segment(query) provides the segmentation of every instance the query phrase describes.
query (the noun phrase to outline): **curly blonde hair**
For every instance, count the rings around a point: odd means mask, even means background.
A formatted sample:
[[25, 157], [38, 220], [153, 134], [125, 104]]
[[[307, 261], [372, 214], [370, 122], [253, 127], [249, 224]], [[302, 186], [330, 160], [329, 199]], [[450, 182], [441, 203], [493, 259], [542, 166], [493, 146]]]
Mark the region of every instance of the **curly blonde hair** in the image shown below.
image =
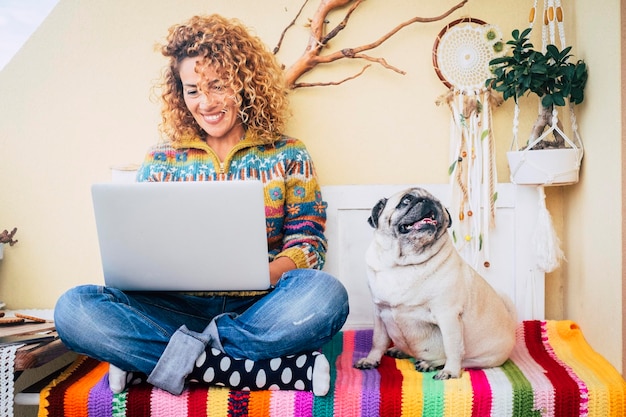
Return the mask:
[[[195, 70], [202, 76], [203, 68], [210, 66], [217, 71], [225, 85], [235, 92], [234, 98], [239, 109], [239, 116], [248, 131], [270, 144], [280, 137], [285, 126], [288, 106], [286, 82], [284, 81], [282, 68], [260, 39], [250, 34], [244, 25], [236, 19], [228, 19], [215, 14], [208, 16], [193, 16], [188, 22], [170, 27], [165, 44], [161, 46], [161, 53], [169, 59], [169, 64], [165, 69], [161, 83], [162, 113], [161, 131], [173, 142], [181, 141], [182, 138], [192, 136], [203, 138], [207, 135], [197, 123], [185, 105], [182, 84], [179, 73], [179, 64], [187, 57], [200, 58]], [[201, 91], [208, 93], [208, 79], [205, 83], [198, 86]]]

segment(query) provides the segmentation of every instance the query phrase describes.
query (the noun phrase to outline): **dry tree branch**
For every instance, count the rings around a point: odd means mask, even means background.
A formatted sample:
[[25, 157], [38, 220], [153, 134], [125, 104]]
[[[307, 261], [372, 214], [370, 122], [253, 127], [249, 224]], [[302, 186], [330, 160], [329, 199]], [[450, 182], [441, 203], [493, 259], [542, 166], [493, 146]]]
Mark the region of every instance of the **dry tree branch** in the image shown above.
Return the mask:
[[[285, 76], [289, 87], [293, 89], [296, 81], [300, 76], [309, 71], [317, 64], [315, 58], [319, 56], [321, 51], [326, 45], [326, 43], [322, 43], [327, 16], [332, 10], [343, 6], [354, 0], [322, 0], [318, 8], [310, 22], [310, 33], [309, 40], [304, 53], [291, 67], [286, 70]], [[347, 16], [343, 20], [332, 32], [331, 38], [341, 31], [347, 22], [348, 17], [352, 12], [363, 0], [358, 0], [350, 9]]]
[[304, 8], [308, 2], [308, 0], [305, 0], [298, 12], [294, 18], [290, 23], [283, 31], [276, 46], [273, 51], [274, 54], [277, 54], [280, 49], [281, 46], [287, 31], [293, 26], [295, 25], [295, 23], [301, 14]]
[[[311, 36], [306, 51], [318, 51], [326, 45], [322, 41], [326, 22], [326, 18], [331, 11], [337, 8], [344, 6], [354, 0], [322, 0], [311, 21], [310, 28]], [[331, 33], [334, 33], [331, 37], [333, 37], [344, 28], [351, 13], [361, 4], [363, 0], [358, 0], [352, 6], [348, 12], [347, 16], [343, 20]]]
[[404, 74], [405, 72], [390, 65], [382, 58], [376, 58], [360, 53], [376, 48], [405, 27], [414, 23], [427, 23], [442, 20], [466, 4], [468, 0], [463, 0], [441, 15], [429, 18], [415, 17], [400, 24], [374, 42], [352, 48], [345, 48], [339, 51], [326, 55], [321, 55], [322, 50], [332, 38], [345, 28], [353, 11], [361, 4], [363, 0], [358, 0], [351, 6], [343, 20], [327, 35], [323, 35], [327, 15], [334, 9], [344, 6], [353, 0], [322, 0], [311, 22], [309, 42], [302, 56], [290, 67], [286, 70], [285, 75], [289, 87], [293, 89], [301, 87], [335, 85], [357, 77], [362, 74], [364, 70], [357, 75], [336, 83], [296, 83], [301, 76], [310, 71], [318, 64], [330, 63], [343, 58], [362, 59], [378, 63], [388, 69]]
[[8, 244], [12, 246], [19, 241], [14, 239], [13, 238], [17, 231], [17, 228], [13, 228], [10, 232], [7, 230], [3, 230], [0, 234], [0, 243], [4, 244]]
[[383, 58], [375, 58], [365, 54], [359, 54], [354, 52], [354, 50], [342, 50], [342, 53], [348, 58], [362, 59], [365, 60], [378, 63], [385, 68], [392, 70], [405, 76], [406, 72], [395, 67], [387, 63], [387, 61]]
[[342, 21], [321, 40], [321, 44], [325, 45], [347, 26], [348, 21], [355, 9], [361, 4], [363, 0], [357, 0], [351, 7]]
[[324, 86], [339, 85], [347, 81], [354, 79], [358, 77], [366, 71], [371, 65], [370, 64], [363, 67], [360, 72], [352, 76], [346, 78], [342, 80], [333, 82], [306, 83], [295, 83], [292, 88], [308, 87], [317, 86]]

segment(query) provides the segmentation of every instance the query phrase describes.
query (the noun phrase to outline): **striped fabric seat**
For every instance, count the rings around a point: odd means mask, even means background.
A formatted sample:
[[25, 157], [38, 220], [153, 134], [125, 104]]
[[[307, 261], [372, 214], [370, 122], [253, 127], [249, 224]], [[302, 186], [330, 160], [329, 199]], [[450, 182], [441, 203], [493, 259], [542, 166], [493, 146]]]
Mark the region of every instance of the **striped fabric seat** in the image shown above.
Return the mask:
[[340, 333], [322, 349], [331, 363], [332, 388], [326, 397], [315, 397], [310, 392], [290, 391], [266, 391], [250, 392], [232, 391], [226, 388], [192, 385], [177, 397], [144, 383], [133, 386], [125, 393], [113, 395], [109, 389], [107, 375], [108, 365], [82, 356], [63, 374], [41, 392], [39, 416], [295, 416], [452, 416], [456, 417], [513, 416], [626, 416], [626, 382], [608, 362], [588, 345], [580, 328], [572, 321], [525, 321], [517, 328], [517, 344], [509, 360], [501, 367], [479, 370], [467, 369], [460, 378], [444, 381], [433, 380], [433, 374], [414, 371], [412, 360], [384, 357], [378, 369], [363, 371], [353, 368], [353, 363], [368, 353], [372, 337], [372, 330], [347, 330]]

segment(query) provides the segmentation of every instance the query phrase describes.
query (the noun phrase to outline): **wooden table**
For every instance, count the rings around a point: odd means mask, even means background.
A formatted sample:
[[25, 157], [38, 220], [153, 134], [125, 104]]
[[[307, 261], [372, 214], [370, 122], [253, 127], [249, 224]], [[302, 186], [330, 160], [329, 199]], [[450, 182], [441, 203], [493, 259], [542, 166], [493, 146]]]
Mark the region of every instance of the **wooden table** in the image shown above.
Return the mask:
[[[67, 352], [67, 349], [57, 337], [55, 340], [51, 341], [29, 343], [17, 350], [14, 364], [16, 373], [29, 369], [36, 368], [43, 365]], [[54, 323], [50, 322], [44, 323], [27, 323], [21, 324], [0, 326], [0, 336], [20, 335], [41, 333], [45, 332], [54, 336], [56, 336]]]
[[[60, 357], [69, 351], [58, 338], [54, 324], [51, 320], [44, 323], [37, 323], [26, 321], [24, 323], [0, 326], [0, 336], [5, 336], [39, 334], [43, 333], [56, 337], [51, 340], [29, 342], [22, 346], [15, 352], [14, 365], [14, 382], [17, 382], [24, 372], [30, 370], [34, 370]], [[28, 388], [15, 393], [15, 404], [34, 405], [38, 404], [38, 391]], [[49, 372], [40, 376], [37, 374], [34, 382], [41, 382], [52, 379]], [[10, 311], [7, 315], [11, 315]]]

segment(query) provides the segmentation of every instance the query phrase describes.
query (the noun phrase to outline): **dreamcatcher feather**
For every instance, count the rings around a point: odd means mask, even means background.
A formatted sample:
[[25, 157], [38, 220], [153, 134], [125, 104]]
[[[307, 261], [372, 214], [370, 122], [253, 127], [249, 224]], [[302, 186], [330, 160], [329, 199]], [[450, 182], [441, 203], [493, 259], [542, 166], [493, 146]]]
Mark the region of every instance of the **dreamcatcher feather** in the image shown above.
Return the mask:
[[478, 19], [461, 18], [445, 26], [438, 35], [433, 48], [433, 64], [438, 77], [450, 90], [440, 97], [436, 104], [446, 104], [451, 111], [450, 126], [450, 164], [449, 171], [452, 191], [450, 211], [453, 218], [452, 226], [454, 240], [457, 248], [475, 268], [482, 258], [484, 267], [489, 267], [489, 230], [495, 222], [497, 192], [496, 187], [497, 181], [494, 137], [492, 132], [491, 108], [501, 102], [500, 97], [484, 87], [486, 81], [491, 75], [488, 63], [502, 51], [503, 47], [499, 29]]

